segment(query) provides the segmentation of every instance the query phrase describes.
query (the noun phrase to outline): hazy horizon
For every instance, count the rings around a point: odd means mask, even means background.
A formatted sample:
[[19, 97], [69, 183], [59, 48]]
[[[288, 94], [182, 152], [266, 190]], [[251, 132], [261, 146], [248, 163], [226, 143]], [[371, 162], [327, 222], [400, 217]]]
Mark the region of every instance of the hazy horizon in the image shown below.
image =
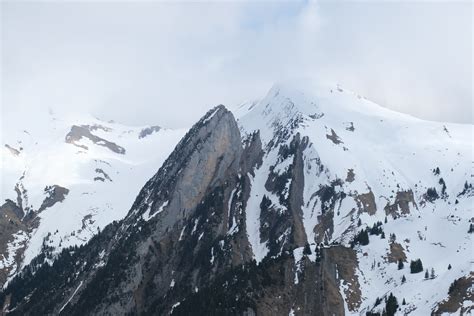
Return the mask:
[[204, 3], [186, 2], [23, 2], [5, 1], [1, 3], [2, 29], [2, 117], [15, 119], [17, 113], [38, 113], [50, 110], [71, 114], [90, 113], [95, 116], [132, 125], [158, 124], [169, 127], [182, 127], [191, 125], [208, 109], [218, 104], [232, 107], [247, 99], [263, 97], [274, 82], [303, 78], [333, 82], [356, 92], [385, 107], [424, 119], [473, 124], [472, 101], [472, 2], [443, 3], [405, 2], [331, 2], [321, 1], [283, 2], [208, 2]]

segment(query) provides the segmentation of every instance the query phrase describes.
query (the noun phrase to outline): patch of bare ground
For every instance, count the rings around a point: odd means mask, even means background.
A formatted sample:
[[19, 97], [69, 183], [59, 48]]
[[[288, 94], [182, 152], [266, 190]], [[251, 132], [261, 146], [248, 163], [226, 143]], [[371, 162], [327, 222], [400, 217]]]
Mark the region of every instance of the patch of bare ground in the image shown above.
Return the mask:
[[418, 207], [415, 201], [413, 192], [411, 189], [406, 191], [399, 191], [397, 192], [395, 200], [393, 204], [387, 203], [384, 209], [387, 216], [390, 215], [395, 218], [401, 215], [408, 214], [410, 213], [410, 209], [409, 204], [412, 203], [416, 209]]
[[327, 134], [326, 133], [326, 138], [330, 140], [335, 144], [337, 145], [343, 143], [343, 142], [340, 138], [335, 132], [332, 128], [331, 131], [331, 135]]
[[474, 305], [470, 303], [470, 306], [463, 306], [463, 302], [466, 301], [474, 302], [474, 290], [473, 286], [474, 278], [474, 272], [471, 271], [469, 275], [458, 279], [453, 282], [448, 291], [448, 297], [437, 305], [437, 307], [433, 310], [432, 315], [440, 315], [444, 313], [448, 313], [452, 314], [458, 312], [459, 312], [459, 315], [470, 315], [474, 310]]
[[70, 131], [65, 138], [65, 142], [87, 150], [89, 148], [82, 144], [78, 143], [82, 138], [86, 138], [93, 142], [94, 144], [105, 147], [114, 152], [120, 154], [125, 154], [126, 150], [122, 147], [113, 142], [107, 140], [97, 136], [90, 132], [100, 129], [105, 131], [109, 131], [111, 129], [97, 125], [92, 126], [84, 125], [79, 126], [77, 125], [73, 125]]
[[345, 128], [347, 131], [354, 132], [355, 130], [354, 123], [352, 122], [346, 122], [345, 124]]
[[376, 209], [375, 197], [372, 191], [370, 189], [369, 192], [357, 195], [355, 198], [359, 211], [359, 213], [367, 212], [370, 215], [374, 215], [376, 212], [377, 207]]
[[7, 144], [5, 144], [5, 147], [9, 150], [12, 155], [17, 156], [20, 154], [20, 151], [17, 149]]
[[353, 169], [348, 169], [348, 170], [347, 174], [346, 179], [345, 181], [350, 183], [354, 181], [355, 179], [355, 174]]
[[55, 204], [64, 200], [69, 191], [68, 189], [58, 185], [54, 185], [50, 186], [47, 186], [44, 190], [46, 197], [42, 203], [42, 204], [38, 210], [38, 213], [42, 211], [47, 208], [51, 207]]
[[402, 259], [403, 262], [407, 262], [407, 259], [403, 246], [398, 243], [394, 242], [390, 244], [390, 251], [387, 256], [387, 260], [391, 263], [395, 263]]

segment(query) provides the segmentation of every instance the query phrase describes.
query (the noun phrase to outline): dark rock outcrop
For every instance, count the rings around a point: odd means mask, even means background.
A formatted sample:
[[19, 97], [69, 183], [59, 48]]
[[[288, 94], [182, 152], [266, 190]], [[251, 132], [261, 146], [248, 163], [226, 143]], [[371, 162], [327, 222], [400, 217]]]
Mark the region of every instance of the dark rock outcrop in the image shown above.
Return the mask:
[[112, 151], [119, 154], [125, 154], [126, 150], [122, 147], [113, 142], [107, 140], [93, 134], [92, 131], [99, 129], [106, 131], [108, 131], [108, 129], [99, 125], [92, 125], [94, 126], [84, 125], [79, 126], [77, 125], [73, 125], [70, 131], [65, 138], [66, 143], [69, 143], [86, 150], [89, 148], [85, 145], [78, 143], [83, 138], [87, 138], [95, 144], [107, 148]]
[[146, 137], [152, 134], [161, 130], [161, 127], [159, 126], [148, 126], [150, 127], [143, 128], [140, 132], [138, 138], [141, 139]]

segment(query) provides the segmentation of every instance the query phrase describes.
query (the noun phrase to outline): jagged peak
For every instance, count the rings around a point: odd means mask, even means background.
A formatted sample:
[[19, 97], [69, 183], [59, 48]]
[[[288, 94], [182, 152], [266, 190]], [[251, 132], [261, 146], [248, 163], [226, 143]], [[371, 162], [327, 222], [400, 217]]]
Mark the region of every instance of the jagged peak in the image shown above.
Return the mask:
[[[164, 205], [171, 209], [183, 209], [192, 210], [195, 202], [200, 200], [210, 183], [223, 177], [227, 169], [237, 168], [242, 148], [240, 132], [232, 113], [222, 105], [218, 105], [206, 113], [188, 132], [178, 144], [160, 169], [147, 183], [140, 193], [135, 202], [131, 212], [140, 216], [146, 212], [151, 216], [156, 212], [161, 212], [158, 208]], [[175, 195], [173, 190], [178, 187], [182, 192]]]
[[222, 122], [225, 124], [235, 124], [237, 127], [235, 119], [233, 115], [224, 105], [220, 104], [209, 110], [198, 122], [194, 124], [182, 139], [176, 147], [177, 148], [181, 146], [190, 142], [192, 138], [201, 135], [200, 130], [205, 129], [211, 131], [215, 127]]
[[223, 115], [230, 114], [230, 112], [224, 105], [220, 104], [211, 109], [200, 119], [196, 125], [205, 124], [209, 122], [215, 118], [219, 118], [223, 116]]

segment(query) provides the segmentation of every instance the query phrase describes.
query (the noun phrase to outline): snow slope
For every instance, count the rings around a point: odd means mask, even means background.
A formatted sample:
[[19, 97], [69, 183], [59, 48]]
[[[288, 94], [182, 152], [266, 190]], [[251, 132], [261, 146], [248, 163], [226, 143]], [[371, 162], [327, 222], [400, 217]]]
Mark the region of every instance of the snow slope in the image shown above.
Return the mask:
[[[13, 259], [19, 250], [23, 252], [22, 266], [26, 264], [39, 253], [45, 239], [45, 244], [56, 252], [65, 247], [82, 244], [89, 240], [97, 231], [113, 221], [123, 219], [143, 184], [155, 173], [184, 134], [184, 129], [175, 130], [156, 127], [132, 127], [110, 122], [105, 122], [89, 116], [74, 119], [60, 118], [51, 113], [34, 119], [28, 118], [17, 125], [9, 124], [3, 128], [0, 171], [2, 175], [1, 184], [1, 200], [10, 199], [16, 202], [18, 197], [15, 187], [21, 188], [21, 206], [25, 213], [38, 213], [40, 220], [38, 225], [17, 236], [10, 246], [7, 254], [0, 255], [0, 268], [17, 265]], [[45, 187], [58, 185], [69, 190], [64, 200], [38, 212], [46, 196]], [[84, 137], [70, 144], [65, 141], [73, 126], [88, 126], [92, 135], [99, 138]], [[117, 152], [105, 145], [112, 143], [124, 149], [124, 153]], [[21, 247], [13, 247], [20, 239], [27, 242]]]

